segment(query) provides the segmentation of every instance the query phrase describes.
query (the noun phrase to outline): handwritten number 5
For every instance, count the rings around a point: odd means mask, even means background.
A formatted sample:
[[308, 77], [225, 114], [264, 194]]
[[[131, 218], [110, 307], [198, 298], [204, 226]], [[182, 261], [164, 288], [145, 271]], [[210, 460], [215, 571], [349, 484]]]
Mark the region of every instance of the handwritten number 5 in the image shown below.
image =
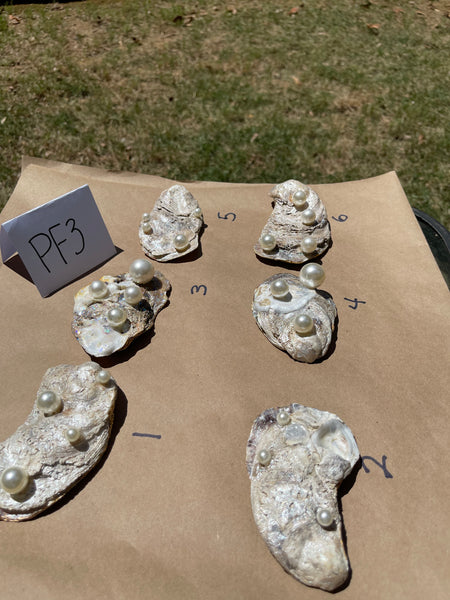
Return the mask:
[[219, 211], [217, 215], [219, 219], [229, 220], [227, 219], [231, 216], [232, 217], [232, 221], [235, 221], [236, 219], [236, 214], [232, 212], [229, 212], [222, 216]]

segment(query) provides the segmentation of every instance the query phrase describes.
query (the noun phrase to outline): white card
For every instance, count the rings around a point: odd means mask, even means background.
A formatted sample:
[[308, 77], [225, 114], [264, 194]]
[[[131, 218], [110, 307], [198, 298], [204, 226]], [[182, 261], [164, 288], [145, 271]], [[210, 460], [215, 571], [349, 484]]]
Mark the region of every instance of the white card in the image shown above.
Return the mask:
[[85, 185], [2, 224], [0, 230], [0, 246], [3, 262], [7, 261], [13, 254], [18, 253], [42, 296], [46, 296], [95, 267], [115, 254], [116, 250], [89, 187]]

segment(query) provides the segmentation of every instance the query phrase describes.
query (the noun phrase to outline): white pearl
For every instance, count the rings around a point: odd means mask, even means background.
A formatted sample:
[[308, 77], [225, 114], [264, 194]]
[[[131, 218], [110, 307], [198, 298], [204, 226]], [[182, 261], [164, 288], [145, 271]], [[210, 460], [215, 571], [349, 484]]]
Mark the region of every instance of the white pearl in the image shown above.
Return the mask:
[[317, 248], [317, 242], [314, 237], [308, 236], [301, 241], [301, 248], [302, 252], [306, 254], [310, 254], [314, 252]]
[[126, 322], [127, 318], [126, 312], [120, 308], [116, 307], [109, 310], [106, 314], [106, 318], [109, 324], [114, 327], [120, 327]]
[[265, 252], [269, 252], [276, 248], [276, 241], [275, 237], [271, 234], [266, 234], [262, 235], [259, 241], [261, 247]]
[[315, 289], [322, 284], [325, 278], [325, 274], [324, 270], [321, 265], [315, 263], [311, 263], [306, 265], [300, 270], [299, 277], [302, 284], [311, 289]]
[[38, 396], [37, 401], [37, 408], [46, 416], [50, 416], [59, 412], [62, 410], [62, 401], [54, 392], [50, 391], [45, 391]]
[[314, 329], [314, 321], [309, 315], [305, 314], [300, 314], [295, 317], [293, 323], [294, 329], [298, 334], [304, 335], [312, 333]]
[[284, 298], [289, 292], [289, 286], [284, 279], [278, 279], [273, 282], [272, 282], [270, 287], [271, 293], [275, 298]]
[[152, 222], [146, 221], [142, 223], [142, 230], [144, 234], [148, 235], [152, 233], [153, 231], [153, 229], [151, 223]]
[[0, 480], [0, 484], [4, 491], [10, 494], [16, 494], [21, 492], [25, 490], [28, 485], [29, 481], [29, 476], [27, 472], [20, 467], [13, 466], [4, 470], [1, 476]]
[[306, 205], [307, 191], [303, 189], [300, 189], [295, 192], [292, 197], [292, 201], [295, 207], [299, 210], [303, 209]]
[[303, 223], [307, 225], [311, 225], [315, 222], [316, 218], [316, 214], [315, 213], [312, 209], [308, 208], [302, 213], [301, 218]]
[[291, 422], [291, 418], [288, 412], [284, 410], [280, 410], [277, 415], [277, 421], [280, 426], [284, 426], [289, 424]]
[[181, 252], [188, 248], [190, 244], [185, 234], [181, 233], [180, 233], [175, 236], [175, 237], [173, 242], [174, 246], [177, 251]]
[[319, 508], [316, 513], [316, 517], [317, 521], [321, 527], [326, 528], [330, 527], [334, 521], [333, 517], [331, 513], [328, 509], [323, 508]]
[[129, 268], [129, 273], [131, 277], [136, 283], [140, 283], [144, 284], [150, 282], [154, 275], [154, 267], [152, 263], [146, 259], [137, 259], [132, 262]]
[[202, 211], [200, 207], [196, 207], [192, 213], [192, 216], [199, 219], [202, 217]]
[[257, 455], [257, 459], [260, 465], [265, 466], [266, 466], [271, 462], [272, 456], [270, 450], [263, 449], [259, 451]]
[[105, 297], [109, 294], [108, 288], [105, 282], [100, 280], [94, 280], [89, 286], [89, 292], [94, 299], [100, 299]]
[[66, 438], [69, 442], [69, 443], [73, 444], [81, 440], [82, 436], [81, 430], [75, 427], [71, 427], [67, 429], [66, 429], [64, 433]]
[[136, 305], [142, 300], [143, 296], [143, 292], [139, 287], [135, 285], [131, 285], [124, 290], [124, 299], [128, 304], [132, 305]]
[[143, 212], [142, 218], [142, 222], [145, 222], [150, 220], [151, 218], [151, 214], [147, 212], [145, 212], [144, 214]]
[[104, 385], [108, 384], [111, 379], [111, 376], [109, 372], [105, 369], [101, 369], [97, 372], [96, 377], [96, 381], [101, 384]]

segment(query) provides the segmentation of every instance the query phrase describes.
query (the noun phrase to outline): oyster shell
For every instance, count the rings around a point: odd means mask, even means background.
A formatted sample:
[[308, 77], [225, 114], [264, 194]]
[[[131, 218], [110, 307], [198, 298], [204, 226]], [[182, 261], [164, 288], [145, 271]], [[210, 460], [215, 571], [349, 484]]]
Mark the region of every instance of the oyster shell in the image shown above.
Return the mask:
[[139, 227], [139, 237], [142, 248], [147, 256], [161, 262], [169, 261], [190, 253], [198, 247], [198, 235], [203, 223], [203, 216], [198, 203], [193, 196], [184, 186], [177, 184], [162, 192], [151, 212], [144, 214]]
[[[254, 294], [252, 309], [254, 317], [259, 327], [274, 346], [285, 351], [295, 360], [310, 363], [324, 356], [328, 351], [332, 338], [337, 311], [334, 301], [328, 293], [321, 290], [310, 289], [302, 284], [298, 276], [288, 273], [280, 273], [272, 276], [259, 285]], [[310, 332], [304, 333], [298, 333], [295, 328], [295, 318], [300, 315], [309, 317], [313, 324]], [[286, 282], [289, 287], [289, 293], [283, 298], [277, 298], [273, 296], [271, 289], [272, 284], [280, 280]]]
[[337, 489], [342, 480], [349, 474], [359, 457], [359, 451], [351, 430], [336, 415], [297, 404], [293, 404], [285, 408], [265, 410], [254, 422], [247, 447], [247, 467], [251, 482], [251, 500], [253, 513], [257, 527], [272, 553], [285, 570], [304, 584], [330, 591], [334, 590], [346, 582], [349, 572], [349, 566], [342, 539], [342, 522], [337, 499]]
[[[104, 298], [96, 298], [91, 295], [90, 286], [85, 286], [76, 294], [75, 299], [72, 326], [73, 333], [85, 351], [92, 356], [99, 357], [108, 356], [117, 351], [125, 348], [137, 337], [146, 331], [150, 330], [154, 323], [156, 316], [168, 301], [168, 293], [172, 286], [162, 273], [156, 271], [148, 283], [137, 285], [131, 274], [127, 273], [117, 276], [102, 276], [100, 281], [106, 284], [108, 292]], [[107, 312], [115, 308], [119, 308], [126, 313], [126, 322], [120, 326], [111, 325], [107, 318]], [[133, 305], [125, 301], [125, 290], [130, 287], [136, 287], [141, 290], [142, 298], [137, 304]]]
[[[296, 180], [291, 179], [274, 186], [269, 195], [275, 200], [273, 211], [262, 231], [260, 238], [254, 247], [255, 254], [262, 257], [297, 264], [305, 262], [323, 254], [329, 246], [331, 242], [330, 226], [325, 208], [317, 193], [308, 186]], [[295, 200], [295, 193], [305, 196], [304, 204]], [[264, 244], [264, 236], [270, 236], [274, 244]], [[305, 219], [309, 211], [315, 213]]]
[[[12, 521], [30, 519], [54, 503], [95, 466], [106, 449], [111, 431], [117, 388], [113, 379], [95, 363], [88, 362], [79, 366], [61, 365], [48, 369], [43, 378], [31, 413], [15, 433], [0, 445], [0, 471], [3, 479], [7, 470], [21, 469], [28, 478], [23, 489], [16, 493], [9, 493], [0, 486], [0, 520]], [[52, 392], [60, 403], [56, 413], [46, 416], [39, 404], [41, 396]], [[68, 434], [73, 441], [67, 439]]]

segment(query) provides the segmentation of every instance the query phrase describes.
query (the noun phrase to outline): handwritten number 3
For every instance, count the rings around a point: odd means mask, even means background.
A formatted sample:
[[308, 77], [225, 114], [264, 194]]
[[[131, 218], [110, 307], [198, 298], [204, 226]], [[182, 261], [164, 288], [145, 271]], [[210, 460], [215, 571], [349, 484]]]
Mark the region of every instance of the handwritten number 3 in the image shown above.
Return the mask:
[[75, 252], [76, 256], [82, 253], [85, 247], [85, 243], [83, 234], [82, 234], [81, 230], [76, 227], [75, 226], [75, 221], [73, 218], [69, 218], [66, 222], [65, 224], [66, 228], [70, 222], [72, 223], [72, 227], [71, 232], [72, 233], [76, 231], [80, 235], [82, 244], [81, 248], [79, 251]]

